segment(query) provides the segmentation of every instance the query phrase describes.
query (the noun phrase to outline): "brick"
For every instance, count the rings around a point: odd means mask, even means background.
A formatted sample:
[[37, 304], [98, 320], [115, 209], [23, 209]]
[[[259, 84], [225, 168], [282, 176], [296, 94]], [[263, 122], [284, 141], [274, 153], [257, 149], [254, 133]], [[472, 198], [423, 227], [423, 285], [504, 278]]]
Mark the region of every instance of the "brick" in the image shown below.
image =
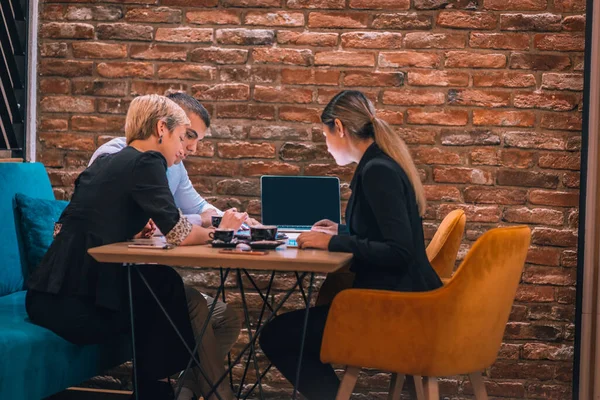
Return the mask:
[[483, 0], [483, 8], [488, 10], [503, 11], [541, 11], [546, 9], [547, 5], [547, 0]]
[[[317, 94], [317, 104], [327, 104], [335, 95], [339, 93], [339, 89], [335, 88], [319, 88]], [[378, 91], [368, 90], [362, 90], [362, 93], [373, 103], [377, 102]]]
[[153, 65], [149, 63], [139, 62], [111, 62], [109, 63], [101, 63], [97, 65], [97, 73], [101, 76], [107, 78], [120, 78], [131, 77], [148, 78], [154, 75]]
[[436, 68], [440, 65], [441, 59], [440, 54], [410, 51], [404, 51], [400, 52], [381, 52], [379, 55], [378, 63], [380, 67], [406, 67], [429, 68]]
[[220, 80], [224, 82], [238, 83], [243, 82], [251, 82], [270, 83], [275, 82], [278, 78], [278, 71], [275, 69], [263, 66], [256, 66], [252, 67], [248, 65], [244, 66], [224, 67], [220, 69]]
[[424, 190], [427, 201], [449, 201], [458, 202], [461, 200], [460, 191], [459, 189], [453, 186], [439, 185], [424, 185]]
[[[508, 361], [498, 362], [489, 371], [491, 379], [503, 378], [504, 379], [533, 379], [545, 381], [553, 379], [554, 365], [550, 363], [542, 364], [530, 361], [524, 362], [520, 359], [519, 362]], [[539, 339], [535, 337], [536, 333], [540, 334], [539, 340], [548, 339], [558, 339], [559, 327], [555, 326], [534, 325], [528, 322], [509, 322], [505, 334], [505, 339], [513, 340], [530, 339]]]
[[530, 186], [546, 188], [557, 188], [559, 181], [559, 176], [555, 174], [534, 171], [514, 170], [502, 170], [497, 172], [497, 184], [504, 186]]
[[350, 32], [341, 34], [341, 43], [344, 48], [390, 48], [392, 49], [402, 47], [402, 34], [398, 33], [384, 32], [385, 33], [371, 32]]
[[46, 59], [42, 59], [39, 68], [39, 74], [42, 76], [51, 76], [76, 77], [91, 76], [93, 72], [93, 63], [86, 61], [58, 60]]
[[45, 149], [44, 150], [38, 149], [36, 162], [40, 162], [47, 168], [62, 168], [64, 165], [64, 158], [65, 152]]
[[421, 29], [424, 30], [432, 28], [432, 17], [429, 15], [424, 15], [420, 13], [411, 13], [388, 13], [376, 14], [370, 26], [375, 29], [398, 30], [417, 30]]
[[577, 233], [575, 230], [540, 227], [537, 227], [532, 230], [532, 243], [540, 245], [546, 245], [562, 247], [569, 247], [577, 245]]
[[52, 4], [45, 4], [41, 9], [40, 16], [40, 20], [47, 21], [58, 21], [65, 20], [66, 15], [66, 9], [64, 5]]
[[264, 162], [260, 161], [258, 162], [250, 162], [242, 164], [242, 175], [244, 176], [253, 177], [265, 175], [300, 175], [300, 170], [299, 166], [291, 164], [279, 162]]
[[574, 56], [573, 59], [573, 70], [576, 71], [583, 71], [584, 69], [584, 57], [582, 56]]
[[325, 69], [293, 69], [285, 68], [281, 70], [281, 82], [284, 84], [309, 85], [318, 85], [337, 86], [341, 75], [340, 71], [337, 71]]
[[580, 188], [580, 174], [577, 172], [567, 172], [563, 174], [563, 181], [562, 179], [563, 185], [567, 188]]
[[74, 80], [72, 83], [72, 93], [79, 95], [97, 96], [120, 97], [125, 97], [128, 95], [127, 86], [127, 82], [93, 80]]
[[339, 177], [343, 181], [347, 182], [351, 180], [354, 174], [355, 168], [352, 166], [342, 166], [327, 164], [311, 164], [305, 166], [304, 174], [310, 176], [332, 176]]
[[449, 126], [459, 126], [466, 125], [468, 121], [468, 112], [460, 110], [450, 110], [446, 109], [434, 110], [408, 109], [407, 112], [407, 122], [414, 124], [442, 125]]
[[39, 87], [41, 92], [45, 94], [68, 94], [70, 89], [69, 80], [65, 79], [51, 78], [45, 78], [40, 80]]
[[515, 33], [471, 33], [469, 39], [469, 45], [473, 48], [495, 49], [508, 50], [525, 50], [529, 49], [529, 37], [527, 34]]
[[282, 30], [277, 31], [277, 42], [280, 44], [285, 44], [309, 46], [320, 47], [332, 47], [336, 45], [338, 41], [338, 33], [306, 32], [290, 31]]
[[544, 128], [555, 130], [564, 130], [581, 131], [582, 127], [582, 117], [581, 113], [571, 114], [560, 113], [560, 114], [550, 112], [546, 113], [543, 113], [541, 117], [540, 126]]
[[441, 204], [438, 212], [437, 219], [441, 220], [449, 213], [454, 210], [459, 209], [463, 210], [468, 221], [473, 222], [477, 222], [488, 223], [500, 221], [501, 211], [498, 206], [481, 206], [458, 204]]
[[507, 107], [510, 103], [510, 92], [502, 91], [481, 90], [467, 89], [450, 89], [448, 92], [448, 104], [451, 105], [467, 106], [488, 107]]
[[190, 53], [190, 59], [192, 62], [221, 64], [245, 64], [248, 58], [248, 50], [211, 47], [209, 48], [201, 48], [194, 50]]
[[[530, 209], [524, 207], [522, 208], [506, 208], [503, 220], [510, 222], [532, 223], [530, 221], [537, 221], [535, 223], [545, 224], [544, 218], [548, 217], [552, 225], [562, 225], [562, 221], [563, 213], [556, 210], [536, 208]], [[529, 249], [525, 263], [552, 266], [559, 266], [560, 262], [561, 250], [547, 246], [541, 247], [533, 246]]]
[[519, 285], [515, 298], [516, 301], [525, 302], [533, 302], [537, 303], [552, 302], [555, 300], [554, 287], [547, 286], [523, 285]]
[[575, 73], [570, 74], [566, 73], [544, 73], [542, 76], [542, 88], [552, 90], [566, 90], [583, 91], [583, 75]]
[[245, 7], [258, 8], [262, 7], [266, 8], [271, 7], [279, 7], [281, 2], [280, 0], [221, 0], [221, 5], [225, 7]]
[[45, 148], [87, 151], [94, 151], [96, 147], [94, 142], [94, 138], [92, 135], [88, 135], [69, 133], [48, 133], [44, 132], [39, 135], [39, 141], [44, 144]]
[[287, 7], [293, 9], [345, 9], [345, 0], [287, 0]]
[[445, 94], [442, 92], [425, 90], [403, 89], [398, 90], [384, 90], [382, 99], [384, 104], [412, 106], [419, 105], [443, 105], [445, 102]]
[[73, 51], [73, 56], [76, 58], [107, 59], [115, 59], [127, 57], [127, 45], [123, 44], [118, 44], [95, 42], [87, 42], [83, 43], [72, 43]]
[[256, 101], [263, 102], [290, 103], [297, 103], [304, 104], [312, 102], [313, 93], [313, 89], [304, 89], [284, 87], [275, 87], [259, 86], [257, 85], [254, 90], [254, 98]]
[[250, 96], [250, 89], [248, 85], [244, 84], [216, 84], [214, 85], [196, 85], [192, 86], [192, 92], [195, 97], [200, 100], [225, 101], [234, 101], [249, 100]]
[[237, 179], [230, 179], [226, 180], [220, 181], [217, 184], [217, 193], [220, 194], [231, 195], [252, 196], [256, 196], [260, 194], [260, 186], [258, 182], [252, 181], [244, 181]]
[[572, 34], [566, 33], [564, 34], [536, 34], [533, 39], [534, 47], [539, 50], [552, 51], [585, 51], [585, 35], [578, 33]]
[[130, 50], [130, 56], [132, 59], [151, 60], [168, 60], [185, 61], [187, 58], [187, 48], [183, 46], [175, 46], [155, 44], [149, 45], [142, 44], [144, 45], [131, 45]]
[[255, 12], [251, 11], [246, 14], [244, 18], [244, 25], [276, 26], [289, 27], [303, 27], [305, 23], [304, 18], [304, 14], [300, 12], [288, 12], [284, 11], [268, 12]]
[[491, 172], [473, 168], [457, 167], [437, 167], [433, 169], [433, 181], [441, 183], [467, 183], [481, 185], [492, 185], [494, 180]]
[[458, 165], [462, 164], [462, 160], [460, 155], [454, 152], [449, 151], [438, 148], [432, 147], [420, 147], [412, 149], [412, 153], [414, 161], [418, 164], [448, 165]]
[[310, 140], [310, 130], [305, 127], [301, 127], [281, 126], [275, 125], [259, 126], [255, 125], [250, 128], [249, 138], [252, 139], [279, 140]]
[[473, 130], [466, 130], [462, 129], [458, 130], [444, 129], [441, 132], [441, 142], [443, 145], [454, 146], [481, 146], [498, 145], [501, 141], [499, 136], [488, 130], [477, 129]]
[[473, 86], [480, 87], [493, 87], [516, 88], [532, 87], [536, 85], [536, 80], [533, 74], [520, 73], [514, 72], [487, 71], [485, 72], [475, 72], [473, 75]]
[[528, 393], [528, 397], [534, 399], [557, 400], [564, 400], [571, 399], [571, 394], [572, 392], [571, 385], [542, 384], [535, 383], [527, 385], [526, 389]]
[[570, 57], [562, 55], [544, 54], [516, 53], [512, 53], [510, 59], [510, 69], [527, 69], [543, 71], [552, 70], [562, 71], [570, 69], [571, 65]]
[[44, 38], [59, 39], [94, 39], [94, 26], [89, 24], [83, 23], [50, 22], [42, 24], [40, 31], [40, 37]]
[[39, 129], [42, 131], [66, 131], [68, 128], [68, 119], [51, 118], [43, 117], [41, 119]]
[[500, 14], [500, 30], [517, 31], [561, 31], [561, 15], [549, 13], [536, 14], [514, 13]]
[[134, 81], [131, 85], [131, 95], [136, 96], [151, 94], [164, 94], [168, 91], [184, 91], [186, 87], [182, 84], [174, 82], [156, 82], [138, 81]]
[[585, 31], [585, 27], [586, 23], [585, 20], [585, 16], [581, 15], [576, 15], [572, 16], [567, 16], [563, 19], [562, 24], [562, 29], [565, 31]]
[[466, 35], [462, 33], [440, 33], [418, 32], [413, 32], [405, 34], [405, 47], [411, 49], [441, 49], [464, 48], [466, 43]]
[[572, 136], [567, 139], [566, 150], [573, 151], [577, 151], [581, 150], [581, 137], [579, 136]]
[[233, 142], [229, 143], [219, 143], [218, 148], [218, 157], [231, 159], [254, 158], [275, 158], [275, 145], [268, 143]]
[[68, 47], [66, 43], [44, 43], [40, 45], [40, 55], [43, 57], [58, 57], [63, 58], [67, 56], [68, 52]]
[[97, 108], [99, 113], [122, 114], [126, 114], [130, 104], [130, 100], [116, 99], [97, 99]]
[[441, 11], [437, 17], [437, 25], [448, 28], [468, 29], [487, 30], [495, 29], [497, 24], [497, 19], [495, 15], [491, 13], [481, 12], [457, 11]]
[[579, 171], [580, 167], [580, 155], [577, 153], [556, 153], [544, 153], [540, 155], [538, 163], [539, 167], [543, 168], [556, 169], [567, 169]]
[[[507, 381], [491, 380], [486, 379], [484, 382], [487, 392], [489, 396], [497, 396], [519, 398], [525, 398], [526, 389], [525, 388], [525, 384], [520, 382]], [[464, 386], [464, 392], [467, 394], [473, 394], [473, 390], [472, 385], [470, 381], [465, 381]]]
[[123, 17], [123, 13], [120, 7], [114, 6], [104, 6], [99, 6], [88, 7], [74, 6], [70, 6], [66, 8], [66, 20], [90, 21], [88, 20], [101, 21], [115, 21], [120, 19]]
[[494, 149], [487, 149], [483, 148], [474, 150], [470, 153], [470, 157], [472, 165], [492, 165], [496, 166], [500, 164], [499, 152]]
[[445, 67], [452, 68], [504, 68], [507, 62], [505, 54], [490, 54], [474, 53], [466, 51], [451, 51], [445, 53]]
[[180, 23], [182, 19], [182, 12], [181, 10], [165, 7], [150, 8], [145, 7], [145, 8], [130, 8], [125, 15], [125, 19], [130, 22], [160, 23], [164, 23], [171, 24]]
[[380, 109], [378, 110], [377, 111], [377, 117], [382, 119], [386, 121], [388, 124], [395, 125], [401, 125], [404, 121], [403, 113], [404, 112], [400, 111]]
[[216, 41], [221, 44], [238, 45], [270, 45], [274, 43], [274, 31], [261, 29], [249, 29], [233, 28], [231, 29], [220, 29], [216, 30]]
[[535, 115], [533, 112], [525, 111], [514, 111], [492, 110], [475, 109], [473, 112], [473, 125], [480, 125], [506, 126], [513, 127], [533, 127], [535, 124]]
[[562, 207], [579, 207], [579, 192], [565, 192], [542, 190], [532, 190], [529, 194], [529, 199], [530, 203], [538, 205], [542, 205]]
[[441, 71], [409, 71], [408, 76], [408, 84], [416, 86], [467, 86], [469, 82], [469, 74], [463, 72]]
[[96, 28], [98, 39], [103, 40], [121, 40], [144, 41], [151, 41], [153, 38], [153, 32], [154, 30], [152, 26], [134, 24], [120, 23], [112, 23], [108, 24], [98, 24]]
[[212, 35], [212, 29], [180, 27], [176, 28], [158, 28], [154, 39], [159, 42], [186, 43], [204, 43], [208, 44], [212, 43], [213, 38]]
[[184, 80], [207, 81], [215, 80], [216, 76], [216, 68], [209, 66], [189, 64], [170, 64], [159, 65], [158, 70], [158, 78], [163, 79], [180, 79]]
[[338, 51], [330, 51], [328, 52], [317, 52], [315, 55], [315, 65], [344, 66], [360, 67], [361, 66], [375, 66], [375, 61], [374, 54], [370, 53], [362, 52]]
[[[163, 5], [170, 6], [194, 7], [200, 7], [198, 8], [207, 7], [216, 7], [218, 4], [218, 0], [162, 0], [159, 2]], [[156, 2], [153, 0], [144, 0], [149, 1], [153, 4]], [[121, 1], [123, 0], [116, 0]]]
[[577, 107], [581, 100], [580, 96], [577, 94], [557, 93], [536, 92], [519, 92], [514, 94], [513, 103], [516, 108], [534, 108], [558, 111], [571, 111]]
[[235, 139], [237, 140], [242, 139], [246, 139], [248, 135], [248, 128], [241, 126], [235, 126], [219, 124], [220, 125], [211, 126], [210, 135], [211, 138], [224, 139]]
[[186, 14], [186, 21], [191, 24], [208, 25], [239, 25], [241, 22], [240, 14], [238, 11], [220, 10], [211, 10], [209, 11], [188, 11]]
[[[436, 143], [437, 132], [433, 129], [429, 129], [413, 127], [407, 127], [405, 128], [396, 128], [395, 130], [407, 144], [425, 144], [432, 145]], [[437, 152], [433, 149], [422, 148], [414, 153], [425, 159], [439, 155], [446, 161], [440, 164], [460, 164], [460, 158], [457, 154], [445, 151]]]
[[367, 14], [352, 12], [310, 12], [308, 18], [308, 28], [322, 28], [326, 29], [345, 28], [367, 28], [368, 16]]
[[312, 64], [313, 56], [312, 51], [304, 49], [271, 48], [260, 48], [252, 50], [252, 55], [254, 62], [259, 63], [279, 64], [308, 66]]
[[350, 8], [354, 9], [358, 9], [393, 10], [408, 10], [410, 7], [410, 0], [349, 0], [349, 4]]
[[513, 147], [534, 149], [555, 150], [566, 150], [567, 137], [565, 135], [548, 133], [537, 132], [533, 134], [530, 132], [507, 132], [505, 135], [505, 143], [507, 147]]
[[320, 117], [322, 110], [318, 108], [295, 106], [281, 106], [279, 109], [279, 116], [280, 120], [286, 121], [299, 122], [304, 122], [317, 123], [321, 122]]
[[432, 10], [445, 8], [460, 9], [473, 9], [474, 7], [478, 7], [478, 5], [469, 0], [414, 0], [414, 7], [418, 10]]
[[526, 201], [526, 191], [519, 189], [495, 188], [490, 188], [479, 186], [469, 186], [464, 189], [463, 193], [465, 202], [471, 203], [492, 204], [502, 204], [511, 205], [524, 204]]
[[404, 81], [404, 75], [400, 72], [374, 72], [350, 71], [345, 73], [343, 81], [345, 86], [365, 86], [369, 87], [386, 86], [402, 86]]
[[94, 99], [85, 97], [69, 96], [46, 96], [41, 97], [40, 104], [41, 112], [62, 112], [85, 113], [90, 113], [94, 112], [94, 106], [95, 104]]
[[124, 128], [125, 121], [123, 117], [116, 117], [110, 116], [106, 117], [88, 116], [73, 116], [71, 119], [71, 128], [76, 131], [89, 132], [121, 132]]
[[586, 10], [586, 1], [582, 0], [554, 0], [554, 6], [557, 12], [578, 12]]
[[575, 250], [564, 250], [562, 251], [561, 260], [561, 265], [565, 267], [577, 267], [578, 260], [577, 251]]
[[318, 144], [296, 143], [287, 142], [281, 147], [279, 155], [282, 160], [289, 161], [302, 161], [325, 160], [331, 160], [326, 145]]
[[510, 168], [524, 169], [531, 168], [534, 164], [534, 153], [524, 151], [516, 150], [502, 150], [500, 153], [500, 165]]
[[545, 284], [560, 286], [573, 286], [576, 282], [576, 270], [574, 269], [561, 268], [557, 267], [533, 266], [535, 267], [526, 267], [522, 278], [524, 282], [536, 284]]
[[558, 303], [565, 304], [575, 304], [576, 293], [574, 288], [563, 287], [559, 287], [557, 288], [556, 289], [556, 300]]

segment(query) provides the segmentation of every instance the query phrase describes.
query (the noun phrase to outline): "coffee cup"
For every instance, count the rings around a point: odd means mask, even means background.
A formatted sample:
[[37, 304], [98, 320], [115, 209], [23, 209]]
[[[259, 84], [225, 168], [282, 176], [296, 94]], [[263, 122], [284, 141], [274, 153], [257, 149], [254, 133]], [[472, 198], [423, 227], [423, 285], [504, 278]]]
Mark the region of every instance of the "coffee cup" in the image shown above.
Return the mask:
[[213, 232], [209, 232], [209, 237], [214, 240], [218, 240], [223, 242], [228, 243], [232, 241], [234, 237], [234, 230], [228, 229], [217, 229]]
[[272, 241], [276, 240], [277, 234], [277, 230], [278, 230], [277, 226], [259, 226], [255, 227], [250, 227], [251, 237], [252, 241], [264, 241], [262, 240]]
[[218, 228], [221, 222], [222, 218], [222, 216], [212, 216], [211, 219], [211, 223], [213, 227]]

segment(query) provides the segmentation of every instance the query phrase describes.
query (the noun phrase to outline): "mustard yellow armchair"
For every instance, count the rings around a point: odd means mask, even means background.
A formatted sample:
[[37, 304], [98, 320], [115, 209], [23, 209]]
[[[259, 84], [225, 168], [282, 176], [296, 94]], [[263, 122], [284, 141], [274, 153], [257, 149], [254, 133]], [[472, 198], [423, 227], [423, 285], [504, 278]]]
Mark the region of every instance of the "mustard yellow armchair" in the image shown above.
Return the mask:
[[436, 377], [469, 374], [477, 400], [488, 399], [481, 373], [495, 361], [520, 279], [530, 241], [530, 229], [525, 226], [492, 229], [483, 235], [473, 246], [453, 276], [444, 287], [428, 292], [399, 292], [357, 289], [345, 290], [336, 296], [329, 312], [321, 348], [322, 362], [348, 365], [337, 396], [338, 400], [349, 399], [361, 368], [374, 368], [396, 373], [390, 387], [390, 399], [399, 399], [405, 375], [425, 376], [428, 399], [439, 399]]
[[[455, 265], [457, 255], [463, 235], [466, 221], [464, 210], [453, 210], [444, 218], [426, 250], [429, 261], [438, 274], [443, 279], [450, 278]], [[348, 266], [344, 269], [328, 274], [319, 291], [316, 302], [317, 306], [331, 303], [336, 295], [343, 290], [351, 288], [354, 280], [354, 273], [350, 272]]]

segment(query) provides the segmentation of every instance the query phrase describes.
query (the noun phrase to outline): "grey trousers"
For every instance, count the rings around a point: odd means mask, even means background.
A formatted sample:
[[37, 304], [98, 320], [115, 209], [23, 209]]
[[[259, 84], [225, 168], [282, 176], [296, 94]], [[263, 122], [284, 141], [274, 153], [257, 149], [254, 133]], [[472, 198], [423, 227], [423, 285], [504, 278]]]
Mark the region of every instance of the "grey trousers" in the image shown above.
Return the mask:
[[[202, 370], [209, 380], [214, 384], [225, 372], [225, 357], [237, 340], [241, 329], [241, 320], [237, 313], [224, 302], [217, 300], [212, 317], [202, 338], [202, 342], [198, 347], [198, 355]], [[186, 284], [185, 289], [189, 313], [194, 334], [197, 340], [212, 305], [215, 299], [202, 293]], [[183, 386], [192, 390], [198, 397], [209, 392], [211, 387], [203, 377], [198, 368], [194, 367], [183, 377], [184, 381]], [[230, 387], [228, 379], [224, 379], [217, 390], [223, 400], [230, 400], [234, 397]], [[216, 400], [217, 396], [213, 395], [208, 400]]]

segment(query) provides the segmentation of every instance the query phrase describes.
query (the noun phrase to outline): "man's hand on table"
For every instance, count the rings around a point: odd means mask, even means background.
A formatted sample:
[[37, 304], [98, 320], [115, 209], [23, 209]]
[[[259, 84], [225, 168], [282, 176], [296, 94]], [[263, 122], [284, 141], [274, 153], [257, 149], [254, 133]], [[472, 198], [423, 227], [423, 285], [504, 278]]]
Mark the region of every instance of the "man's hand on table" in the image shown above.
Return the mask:
[[299, 248], [304, 249], [310, 248], [315, 249], [328, 250], [328, 248], [332, 235], [320, 232], [312, 231], [300, 234], [296, 240]]

